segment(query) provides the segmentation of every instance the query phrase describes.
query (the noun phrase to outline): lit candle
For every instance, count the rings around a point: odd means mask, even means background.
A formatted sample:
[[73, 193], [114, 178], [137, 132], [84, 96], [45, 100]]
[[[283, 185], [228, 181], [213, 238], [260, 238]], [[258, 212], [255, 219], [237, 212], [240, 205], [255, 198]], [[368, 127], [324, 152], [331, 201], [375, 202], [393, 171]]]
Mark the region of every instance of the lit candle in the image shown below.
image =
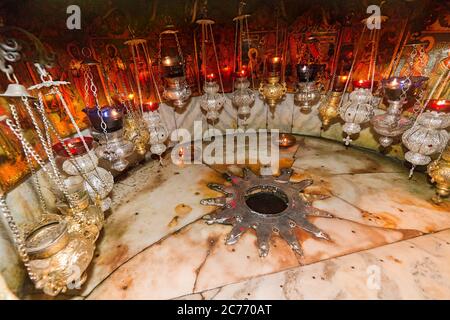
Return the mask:
[[289, 133], [281, 133], [280, 135], [279, 142], [279, 146], [283, 148], [287, 148], [292, 146], [295, 144], [296, 140], [295, 136]]
[[177, 56], [175, 57], [167, 56], [162, 59], [162, 64], [164, 77], [169, 78], [173, 78], [180, 77], [184, 76], [184, 72], [183, 65], [180, 61], [179, 57]]
[[277, 56], [270, 58], [268, 65], [268, 70], [269, 74], [273, 75], [277, 75], [280, 73], [281, 69], [281, 58]]
[[298, 81], [301, 82], [314, 82], [320, 67], [318, 64], [297, 64], [297, 73]]
[[385, 94], [389, 102], [390, 101], [400, 101], [403, 90], [404, 83], [405, 78], [396, 77], [392, 77], [388, 79], [387, 79], [382, 82]]
[[207, 75], [206, 78], [208, 82], [214, 82], [216, 78], [215, 74], [213, 73], [211, 73]]
[[247, 76], [247, 70], [245, 69], [241, 69], [240, 71], [235, 73], [234, 76], [237, 78], [246, 78]]
[[144, 112], [152, 112], [158, 110], [159, 106], [160, 105], [156, 102], [150, 101], [149, 102], [145, 102], [143, 105], [143, 108]]
[[433, 99], [428, 102], [427, 108], [434, 111], [443, 112], [450, 112], [450, 100], [440, 99]]
[[[352, 82], [353, 86], [356, 90], [356, 88], [370, 89], [372, 84], [371, 81], [372, 80], [365, 80], [359, 79], [361, 80], [355, 80]], [[375, 83], [374, 81], [374, 85], [375, 87]]]
[[341, 75], [336, 77], [335, 82], [333, 87], [333, 91], [336, 92], [341, 92], [344, 90], [346, 82], [347, 82], [348, 76], [346, 75]]

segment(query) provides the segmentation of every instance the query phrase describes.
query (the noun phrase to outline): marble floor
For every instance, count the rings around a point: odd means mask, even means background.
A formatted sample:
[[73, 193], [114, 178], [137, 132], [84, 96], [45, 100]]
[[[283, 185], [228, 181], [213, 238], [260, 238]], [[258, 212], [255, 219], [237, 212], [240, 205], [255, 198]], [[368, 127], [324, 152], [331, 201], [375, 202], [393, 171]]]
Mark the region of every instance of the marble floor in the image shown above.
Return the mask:
[[[312, 178], [315, 183], [304, 191], [314, 202], [314, 206], [332, 213], [333, 218], [309, 217], [310, 221], [329, 235], [330, 240], [318, 239], [303, 231], [295, 231], [302, 246], [303, 256], [294, 253], [286, 242], [277, 236], [272, 237], [270, 253], [264, 258], [259, 257], [254, 231], [247, 231], [235, 245], [225, 245], [225, 239], [232, 226], [215, 224], [208, 226], [202, 218], [217, 208], [200, 205], [200, 199], [222, 195], [206, 187], [209, 182], [226, 183], [222, 173], [228, 171], [239, 175], [245, 165], [216, 165], [194, 164], [174, 165], [166, 155], [161, 166], [156, 160], [135, 168], [117, 183], [114, 190], [112, 211], [108, 217], [86, 282], [81, 291], [68, 292], [64, 298], [83, 299], [368, 299], [450, 299], [450, 202], [435, 205], [429, 200], [435, 191], [423, 173], [415, 173], [412, 179], [408, 180], [408, 169], [401, 163], [368, 151], [344, 146], [338, 143], [319, 138], [297, 136], [297, 144], [280, 152], [280, 166], [293, 168], [292, 180]], [[258, 171], [258, 165], [248, 165], [254, 172]], [[42, 298], [37, 293], [28, 298]]]

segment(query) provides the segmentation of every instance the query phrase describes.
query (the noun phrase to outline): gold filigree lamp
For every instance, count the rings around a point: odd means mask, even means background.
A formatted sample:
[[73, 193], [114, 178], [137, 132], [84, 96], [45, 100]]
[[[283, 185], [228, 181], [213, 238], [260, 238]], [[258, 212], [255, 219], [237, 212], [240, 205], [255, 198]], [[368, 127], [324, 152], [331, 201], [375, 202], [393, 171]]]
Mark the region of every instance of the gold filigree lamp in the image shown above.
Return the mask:
[[432, 182], [435, 183], [436, 191], [436, 195], [431, 200], [436, 203], [441, 203], [443, 198], [450, 196], [450, 146], [448, 145], [444, 151], [439, 159], [432, 162], [428, 165], [427, 171], [430, 177]]

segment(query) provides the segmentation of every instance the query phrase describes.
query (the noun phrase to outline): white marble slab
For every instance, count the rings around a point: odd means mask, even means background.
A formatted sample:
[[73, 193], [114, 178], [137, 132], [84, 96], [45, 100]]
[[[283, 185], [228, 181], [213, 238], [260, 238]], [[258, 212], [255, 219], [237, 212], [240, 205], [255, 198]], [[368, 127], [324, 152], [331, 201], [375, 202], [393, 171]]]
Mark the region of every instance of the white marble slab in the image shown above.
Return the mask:
[[448, 262], [450, 258], [450, 229], [434, 234], [420, 237], [316, 263], [265, 276], [258, 277], [245, 281], [182, 297], [182, 299], [308, 299], [450, 299], [450, 268]]

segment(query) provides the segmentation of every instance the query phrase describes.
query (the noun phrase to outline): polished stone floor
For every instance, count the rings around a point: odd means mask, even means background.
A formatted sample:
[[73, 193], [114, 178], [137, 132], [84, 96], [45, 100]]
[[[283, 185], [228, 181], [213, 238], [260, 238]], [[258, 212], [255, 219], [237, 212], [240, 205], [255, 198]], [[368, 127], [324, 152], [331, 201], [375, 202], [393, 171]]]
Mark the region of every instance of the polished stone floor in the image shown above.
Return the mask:
[[[67, 294], [65, 298], [86, 299], [380, 299], [450, 299], [450, 203], [435, 205], [429, 200], [434, 192], [425, 175], [417, 172], [409, 181], [407, 168], [401, 163], [368, 151], [345, 147], [339, 143], [319, 138], [297, 136], [297, 144], [281, 152], [280, 166], [294, 169], [292, 180], [311, 178], [315, 183], [304, 191], [314, 202], [314, 206], [332, 213], [334, 218], [310, 217], [311, 221], [330, 236], [330, 240], [317, 239], [302, 231], [295, 232], [305, 252], [303, 256], [296, 255], [285, 241], [277, 236], [272, 237], [270, 251], [267, 257], [259, 258], [255, 234], [248, 230], [235, 245], [225, 245], [225, 239], [232, 226], [206, 224], [202, 217], [217, 208], [200, 205], [200, 199], [221, 196], [207, 187], [207, 182], [225, 183], [222, 173], [226, 171], [240, 174], [244, 165], [217, 165], [193, 164], [175, 165], [166, 156], [161, 166], [156, 160], [134, 169], [115, 186], [112, 211], [108, 217], [87, 281], [82, 290]], [[248, 165], [256, 173], [259, 165]], [[36, 294], [28, 298], [43, 298]]]

